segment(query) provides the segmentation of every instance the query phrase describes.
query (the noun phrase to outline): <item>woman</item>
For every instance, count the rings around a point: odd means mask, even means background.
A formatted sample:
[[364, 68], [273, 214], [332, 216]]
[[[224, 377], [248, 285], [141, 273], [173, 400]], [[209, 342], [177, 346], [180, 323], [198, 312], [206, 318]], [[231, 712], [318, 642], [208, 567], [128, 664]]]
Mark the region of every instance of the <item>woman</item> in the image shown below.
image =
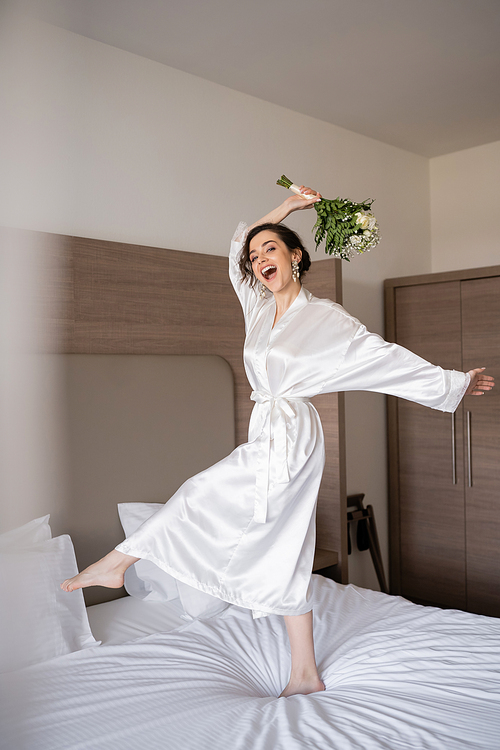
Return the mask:
[[283, 614], [291, 646], [291, 675], [282, 697], [324, 690], [314, 656], [312, 608], [308, 597], [315, 542], [315, 506], [324, 464], [324, 445], [320, 419], [309, 399], [320, 393], [348, 390], [369, 390], [395, 395], [444, 411], [454, 411], [465, 394], [481, 395], [493, 386], [493, 379], [483, 374], [483, 368], [464, 373], [441, 370], [404, 349], [370, 333], [338, 304], [312, 297], [301, 285], [300, 279], [310, 266], [310, 257], [296, 234], [279, 223], [295, 210], [311, 209], [321, 194], [302, 186], [302, 196], [291, 195], [284, 203], [247, 230], [240, 226], [230, 249], [230, 278], [244, 310], [246, 331], [244, 359], [255, 405], [249, 426], [249, 440], [216, 465], [187, 481], [162, 509], [104, 558], [61, 585], [65, 591], [92, 585], [121, 587], [125, 570], [141, 558], [148, 559], [179, 580], [223, 600], [251, 609], [254, 617]]

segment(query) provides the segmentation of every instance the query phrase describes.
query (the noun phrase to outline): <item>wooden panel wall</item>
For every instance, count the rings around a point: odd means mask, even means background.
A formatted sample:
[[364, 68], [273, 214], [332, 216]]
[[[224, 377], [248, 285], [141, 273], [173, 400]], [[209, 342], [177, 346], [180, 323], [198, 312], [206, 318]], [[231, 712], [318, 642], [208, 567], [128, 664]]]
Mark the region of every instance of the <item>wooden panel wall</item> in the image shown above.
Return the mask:
[[[239, 303], [228, 278], [226, 257], [184, 252], [91, 239], [56, 235], [43, 235], [47, 253], [54, 252], [54, 272], [46, 291], [49, 310], [55, 309], [53, 299], [62, 300], [56, 322], [59, 338], [58, 351], [67, 353], [210, 354], [222, 356], [231, 366], [235, 383], [236, 439], [238, 444], [246, 441], [248, 423], [253, 404], [249, 399], [251, 390], [244, 372], [242, 357], [244, 338], [243, 317]], [[347, 582], [347, 538], [344, 439], [344, 407], [342, 394], [328, 394], [314, 399], [322, 420], [325, 434], [327, 462], [319, 497], [317, 519], [318, 547], [339, 552], [339, 562], [335, 574], [338, 581]], [[315, 295], [341, 302], [341, 262], [326, 259], [312, 264], [304, 286]]]

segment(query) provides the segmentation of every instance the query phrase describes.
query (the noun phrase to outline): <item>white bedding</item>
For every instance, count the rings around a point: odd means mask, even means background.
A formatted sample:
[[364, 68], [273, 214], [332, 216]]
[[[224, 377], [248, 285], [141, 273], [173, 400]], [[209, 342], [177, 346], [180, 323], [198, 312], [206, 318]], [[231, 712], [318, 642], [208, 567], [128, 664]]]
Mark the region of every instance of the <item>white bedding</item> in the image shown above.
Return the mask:
[[66, 655], [11, 675], [5, 708], [3, 750], [296, 750], [300, 749], [383, 750], [497, 750], [500, 746], [500, 620], [459, 612], [420, 607], [402, 599], [332, 582], [314, 575], [315, 640], [319, 668], [327, 688], [325, 693], [276, 699], [288, 679], [289, 655], [283, 619], [277, 616], [253, 620], [250, 611], [232, 607], [215, 619], [188, 623], [169, 633], [150, 635], [123, 645], [104, 645]]

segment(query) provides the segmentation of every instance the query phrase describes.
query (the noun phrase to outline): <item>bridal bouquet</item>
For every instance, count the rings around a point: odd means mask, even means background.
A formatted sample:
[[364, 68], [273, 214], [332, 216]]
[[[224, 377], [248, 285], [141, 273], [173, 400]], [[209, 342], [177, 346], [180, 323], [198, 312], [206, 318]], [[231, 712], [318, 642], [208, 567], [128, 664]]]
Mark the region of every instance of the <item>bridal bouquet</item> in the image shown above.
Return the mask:
[[[380, 234], [376, 219], [369, 211], [374, 199], [369, 199], [361, 203], [355, 203], [339, 197], [333, 200], [322, 199], [314, 204], [318, 217], [313, 229], [315, 236], [316, 250], [326, 237], [325, 249], [326, 253], [349, 261], [356, 253], [360, 254], [368, 251], [380, 242]], [[289, 189], [305, 198], [298, 186], [291, 182], [286, 176], [282, 175], [277, 184]]]

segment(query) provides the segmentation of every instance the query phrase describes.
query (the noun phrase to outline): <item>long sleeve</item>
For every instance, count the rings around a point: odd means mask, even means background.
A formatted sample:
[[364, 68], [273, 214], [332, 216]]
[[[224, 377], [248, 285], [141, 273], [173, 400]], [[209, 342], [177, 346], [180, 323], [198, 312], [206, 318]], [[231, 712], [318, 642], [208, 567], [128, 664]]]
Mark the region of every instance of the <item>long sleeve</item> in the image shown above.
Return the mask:
[[323, 388], [321, 392], [362, 390], [377, 392], [402, 398], [445, 412], [455, 412], [467, 389], [470, 379], [468, 374], [452, 370], [445, 370], [428, 362], [410, 351], [396, 344], [386, 342], [379, 335], [368, 332], [362, 324], [352, 339], [342, 363], [337, 371]]
[[240, 222], [233, 237], [230, 248], [229, 261], [229, 274], [231, 282], [242, 306], [245, 319], [246, 322], [259, 301], [259, 297], [255, 288], [251, 286], [248, 282], [241, 279], [241, 274], [239, 266], [239, 258], [247, 233], [247, 226], [244, 222]]

